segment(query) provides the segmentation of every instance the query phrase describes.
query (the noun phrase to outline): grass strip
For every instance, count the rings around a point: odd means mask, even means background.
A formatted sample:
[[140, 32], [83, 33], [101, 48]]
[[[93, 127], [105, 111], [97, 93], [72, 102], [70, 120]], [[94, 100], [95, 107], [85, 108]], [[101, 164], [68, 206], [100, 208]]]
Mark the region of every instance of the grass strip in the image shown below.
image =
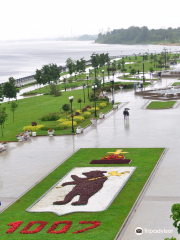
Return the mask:
[[165, 102], [157, 101], [153, 101], [145, 108], [150, 109], [161, 109], [172, 108], [173, 106], [176, 102], [177, 101], [163, 101]]

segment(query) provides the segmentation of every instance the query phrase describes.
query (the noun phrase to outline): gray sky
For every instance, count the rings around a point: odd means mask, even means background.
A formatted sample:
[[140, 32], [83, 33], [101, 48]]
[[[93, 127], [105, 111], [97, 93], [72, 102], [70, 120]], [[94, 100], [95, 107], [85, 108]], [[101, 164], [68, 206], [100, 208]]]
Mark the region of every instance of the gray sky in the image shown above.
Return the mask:
[[23, 0], [0, 0], [1, 13], [0, 14], [0, 40], [22, 39], [35, 38], [69, 36], [70, 38], [72, 31], [72, 36], [86, 34], [98, 34], [100, 29], [101, 30], [107, 31], [108, 28], [113, 29], [127, 28], [131, 26], [138, 26], [140, 27], [145, 26], [156, 29], [166, 27], [166, 28], [170, 27], [175, 28], [180, 27], [179, 18], [179, 1], [175, 0], [170, 2], [154, 0], [149, 1], [141, 0], [112, 0], [108, 1], [102, 0], [93, 0], [89, 1], [81, 0], [29, 0], [31, 1]]

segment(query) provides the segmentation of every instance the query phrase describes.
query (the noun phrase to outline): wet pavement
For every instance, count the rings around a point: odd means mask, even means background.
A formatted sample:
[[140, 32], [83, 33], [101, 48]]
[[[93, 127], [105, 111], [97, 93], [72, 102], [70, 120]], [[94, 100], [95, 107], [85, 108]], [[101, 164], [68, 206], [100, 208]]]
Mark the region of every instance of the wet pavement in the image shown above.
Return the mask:
[[[180, 182], [179, 173], [180, 163], [179, 159], [180, 151], [179, 145], [180, 141], [179, 118], [180, 120], [180, 105], [178, 101], [176, 108], [161, 110], [145, 110], [143, 107], [150, 101], [135, 95], [133, 90], [120, 90], [115, 93], [115, 102], [122, 102], [118, 109], [112, 111], [106, 115], [105, 119], [98, 120], [97, 126], [90, 126], [84, 130], [83, 134], [73, 136], [31, 137], [31, 139], [25, 142], [10, 142], [7, 150], [0, 153], [0, 200], [1, 202], [0, 211], [3, 211], [8, 205], [12, 203], [64, 161], [72, 154], [80, 148], [169, 148], [162, 162], [129, 224], [126, 228], [123, 237], [119, 238], [123, 240], [140, 239], [148, 239], [158, 240], [167, 237], [178, 236], [176, 229], [172, 226], [173, 222], [170, 218], [171, 210], [171, 206], [175, 203], [180, 201], [180, 194], [179, 190]], [[140, 227], [150, 229], [173, 229], [173, 234], [144, 234], [140, 236], [135, 234], [135, 227]], [[176, 79], [160, 79], [155, 85], [152, 85], [146, 89], [170, 86]], [[125, 122], [123, 118], [123, 111], [124, 107], [130, 108], [130, 117], [129, 122]]]

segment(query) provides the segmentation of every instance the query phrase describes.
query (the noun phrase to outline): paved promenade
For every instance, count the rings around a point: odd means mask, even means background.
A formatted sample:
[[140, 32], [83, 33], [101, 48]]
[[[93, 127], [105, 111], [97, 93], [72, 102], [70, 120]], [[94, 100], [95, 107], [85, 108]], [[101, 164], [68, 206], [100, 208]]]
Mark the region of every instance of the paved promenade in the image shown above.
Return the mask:
[[[142, 108], [148, 101], [139, 96], [135, 96], [133, 90], [122, 90], [115, 93], [115, 101], [122, 102], [118, 110], [114, 110], [107, 115], [105, 119], [98, 121], [97, 127], [90, 126], [85, 130], [83, 134], [72, 136], [36, 137], [32, 137], [30, 141], [14, 143], [9, 143], [9, 150], [3, 152], [0, 156], [0, 200], [2, 204], [0, 207], [0, 212], [17, 199], [26, 191], [38, 182], [58, 165], [59, 165], [75, 151], [81, 148], [137, 148], [135, 147], [144, 148], [169, 148], [164, 158], [136, 211], [124, 232], [124, 235], [118, 239], [127, 240], [135, 239], [152, 240], [158, 240], [173, 236], [178, 238], [177, 230], [172, 225], [173, 221], [169, 217], [171, 213], [171, 206], [175, 203], [180, 202], [180, 193], [179, 189], [180, 183], [179, 173], [180, 167], [180, 163], [179, 159], [180, 153], [180, 132], [179, 128], [180, 110], [179, 103], [175, 109], [161, 110], [146, 110]], [[145, 233], [139, 237], [135, 233], [135, 227], [141, 227], [144, 229], [162, 229], [173, 230], [173, 233], [156, 233], [151, 234]], [[174, 79], [162, 79], [153, 88], [163, 87], [167, 86], [175, 81]], [[123, 113], [124, 106], [130, 108], [130, 116], [129, 123], [124, 122]]]

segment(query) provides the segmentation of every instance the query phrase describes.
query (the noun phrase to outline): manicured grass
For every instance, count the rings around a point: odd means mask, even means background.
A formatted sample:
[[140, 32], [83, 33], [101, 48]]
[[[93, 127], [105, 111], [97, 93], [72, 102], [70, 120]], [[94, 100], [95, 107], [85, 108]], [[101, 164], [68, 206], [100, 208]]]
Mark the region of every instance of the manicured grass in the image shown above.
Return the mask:
[[[129, 148], [123, 149], [123, 152], [128, 152], [125, 157], [132, 160], [130, 164], [121, 166], [134, 166], [138, 167], [136, 169], [124, 187], [114, 200], [107, 210], [100, 212], [81, 212], [63, 215], [64, 216], [59, 216], [53, 213], [30, 213], [25, 211], [30, 206], [73, 168], [76, 167], [93, 167], [89, 163], [94, 159], [100, 159], [108, 154], [106, 152], [115, 152], [118, 148], [113, 148], [109, 149], [105, 148], [98, 149], [96, 148], [92, 149], [88, 148], [89, 149], [81, 149], [72, 156], [33, 188], [0, 215], [1, 224], [0, 225], [0, 239], [6, 240], [7, 239], [19, 240], [24, 239], [31, 239], [29, 240], [38, 239], [47, 240], [52, 239], [75, 240], [90, 240], [94, 239], [99, 240], [105, 239], [106, 240], [113, 240], [131, 209], [153, 169], [163, 151], [163, 148]], [[55, 221], [72, 221], [73, 223], [70, 229], [65, 234], [50, 234], [46, 233], [51, 226]], [[38, 233], [34, 234], [20, 234], [20, 231], [31, 221], [45, 221], [49, 223]], [[98, 227], [79, 234], [72, 234], [72, 232], [85, 228], [90, 225], [79, 224], [80, 221], [101, 221], [101, 225]], [[6, 234], [6, 231], [11, 227], [6, 225], [10, 223], [23, 220], [23, 224], [12, 234]], [[102, 164], [94, 166], [95, 167], [119, 166], [121, 165], [109, 164]], [[61, 225], [55, 230], [60, 230], [63, 225]]]
[[164, 109], [173, 107], [173, 105], [177, 102], [175, 101], [163, 101], [165, 102], [157, 101], [153, 101], [145, 108], [150, 109]]
[[177, 86], [180, 85], [180, 82], [175, 82], [171, 85], [173, 86]]
[[[66, 104], [70, 104], [69, 99], [70, 96], [74, 96], [73, 104], [72, 105], [74, 110], [80, 109], [80, 104], [76, 102], [79, 97], [81, 97], [83, 101], [83, 89], [78, 90], [63, 92], [61, 97], [56, 97], [48, 95], [39, 96], [28, 98], [22, 99], [17, 101], [18, 107], [14, 113], [15, 119], [13, 123], [13, 114], [10, 108], [10, 104], [6, 103], [2, 103], [1, 106], [6, 107], [6, 112], [8, 117], [4, 124], [3, 133], [4, 137], [0, 136], [0, 141], [17, 141], [16, 135], [23, 132], [23, 126], [30, 126], [32, 121], [36, 121], [38, 125], [46, 125], [54, 122], [52, 121], [45, 122], [38, 119], [46, 114], [55, 112], [59, 112], [62, 105]], [[82, 108], [90, 104], [92, 107], [94, 102], [90, 102], [87, 97], [88, 95], [88, 89], [85, 89], [85, 104], [84, 101], [81, 104], [81, 108]], [[65, 134], [71, 134], [71, 128], [68, 129], [55, 131], [54, 135]], [[104, 113], [112, 109], [112, 105], [110, 104], [104, 108], [97, 111], [97, 116], [99, 116], [99, 111]], [[83, 122], [78, 124], [84, 127], [91, 123], [90, 120], [91, 117], [95, 117], [93, 113], [90, 117]], [[48, 135], [47, 131], [38, 130], [36, 135]], [[97, 105], [101, 102], [97, 102]]]

